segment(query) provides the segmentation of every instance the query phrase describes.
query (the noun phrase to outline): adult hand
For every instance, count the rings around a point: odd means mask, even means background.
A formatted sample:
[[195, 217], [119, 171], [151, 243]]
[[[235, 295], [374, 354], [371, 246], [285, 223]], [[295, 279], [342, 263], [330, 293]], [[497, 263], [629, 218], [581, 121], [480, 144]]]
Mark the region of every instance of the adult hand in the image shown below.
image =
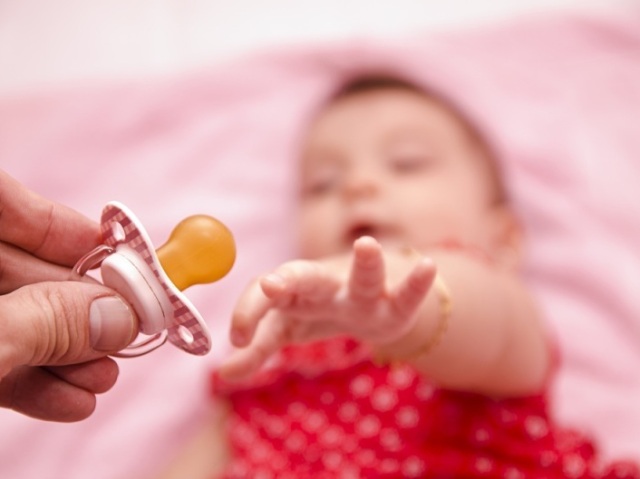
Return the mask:
[[59, 421], [75, 421], [88, 417], [95, 409], [96, 395], [112, 388], [118, 374], [117, 363], [106, 356], [127, 346], [137, 334], [137, 320], [130, 307], [113, 291], [99, 284], [87, 281], [71, 281], [71, 268], [81, 256], [100, 243], [99, 226], [73, 210], [45, 199], [33, 193], [0, 169], [0, 405], [37, 418]]

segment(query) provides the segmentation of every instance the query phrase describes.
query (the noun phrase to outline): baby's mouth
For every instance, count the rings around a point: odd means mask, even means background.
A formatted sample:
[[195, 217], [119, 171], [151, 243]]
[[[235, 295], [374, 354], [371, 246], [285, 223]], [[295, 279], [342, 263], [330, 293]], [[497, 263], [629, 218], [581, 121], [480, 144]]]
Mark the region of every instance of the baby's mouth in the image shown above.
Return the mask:
[[359, 224], [349, 228], [346, 234], [346, 241], [350, 244], [359, 238], [363, 236], [370, 236], [376, 238], [380, 236], [381, 232], [380, 228], [372, 224]]

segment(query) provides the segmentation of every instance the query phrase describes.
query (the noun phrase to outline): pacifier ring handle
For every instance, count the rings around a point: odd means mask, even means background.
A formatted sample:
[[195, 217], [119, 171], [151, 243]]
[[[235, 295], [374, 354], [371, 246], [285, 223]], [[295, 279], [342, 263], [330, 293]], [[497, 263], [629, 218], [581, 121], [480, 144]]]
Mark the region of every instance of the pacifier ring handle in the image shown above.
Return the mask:
[[115, 250], [113, 247], [104, 244], [98, 246], [80, 258], [73, 268], [72, 273], [79, 277], [85, 276], [88, 271], [96, 267], [108, 256], [112, 254]]
[[168, 336], [167, 330], [163, 330], [162, 332], [157, 333], [150, 337], [132, 344], [120, 351], [111, 355], [111, 356], [121, 358], [130, 358], [143, 356], [157, 349], [166, 343]]

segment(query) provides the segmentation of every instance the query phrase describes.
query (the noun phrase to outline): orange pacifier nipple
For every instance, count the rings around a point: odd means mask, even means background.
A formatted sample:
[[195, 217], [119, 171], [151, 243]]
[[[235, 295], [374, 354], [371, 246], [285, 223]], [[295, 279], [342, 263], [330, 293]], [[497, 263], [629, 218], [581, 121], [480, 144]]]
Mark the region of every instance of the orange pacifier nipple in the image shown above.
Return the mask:
[[220, 279], [228, 273], [234, 264], [236, 251], [233, 236], [226, 226], [214, 218], [204, 215], [194, 215], [183, 220], [175, 227], [166, 243], [155, 251], [164, 271], [173, 284], [181, 291], [195, 284], [211, 283]]

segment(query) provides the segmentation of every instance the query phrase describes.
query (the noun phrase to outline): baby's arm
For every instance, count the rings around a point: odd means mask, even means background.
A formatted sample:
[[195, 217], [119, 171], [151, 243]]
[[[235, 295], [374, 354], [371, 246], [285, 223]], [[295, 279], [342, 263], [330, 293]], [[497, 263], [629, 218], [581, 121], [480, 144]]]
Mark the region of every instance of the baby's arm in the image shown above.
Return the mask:
[[378, 347], [378, 353], [390, 358], [412, 356], [413, 365], [441, 386], [499, 396], [523, 395], [538, 392], [544, 387], [550, 364], [549, 344], [535, 303], [518, 275], [509, 268], [494, 265], [462, 251], [432, 251], [431, 256], [438, 265], [438, 273], [446, 285], [451, 297], [452, 313], [440, 342], [426, 354], [420, 354], [422, 348], [437, 332], [443, 313], [442, 304], [434, 287], [428, 295], [418, 314], [418, 319], [410, 333], [391, 344]]
[[240, 298], [232, 322], [232, 342], [241, 348], [222, 368], [221, 374], [231, 379], [256, 371], [272, 353], [287, 344], [304, 342], [340, 334], [348, 334], [369, 344], [377, 356], [406, 359], [441, 386], [496, 395], [524, 394], [537, 391], [543, 384], [548, 365], [547, 348], [534, 306], [525, 288], [513, 273], [483, 262], [467, 254], [433, 251], [432, 256], [438, 264], [439, 274], [451, 290], [453, 310], [448, 327], [439, 344], [427, 354], [419, 354], [437, 331], [444, 312], [436, 291], [431, 288], [436, 268], [430, 259], [397, 251], [384, 252], [373, 238], [362, 238], [354, 244], [353, 257], [346, 256], [317, 261], [295, 261], [286, 263], [271, 274], [258, 279]]

